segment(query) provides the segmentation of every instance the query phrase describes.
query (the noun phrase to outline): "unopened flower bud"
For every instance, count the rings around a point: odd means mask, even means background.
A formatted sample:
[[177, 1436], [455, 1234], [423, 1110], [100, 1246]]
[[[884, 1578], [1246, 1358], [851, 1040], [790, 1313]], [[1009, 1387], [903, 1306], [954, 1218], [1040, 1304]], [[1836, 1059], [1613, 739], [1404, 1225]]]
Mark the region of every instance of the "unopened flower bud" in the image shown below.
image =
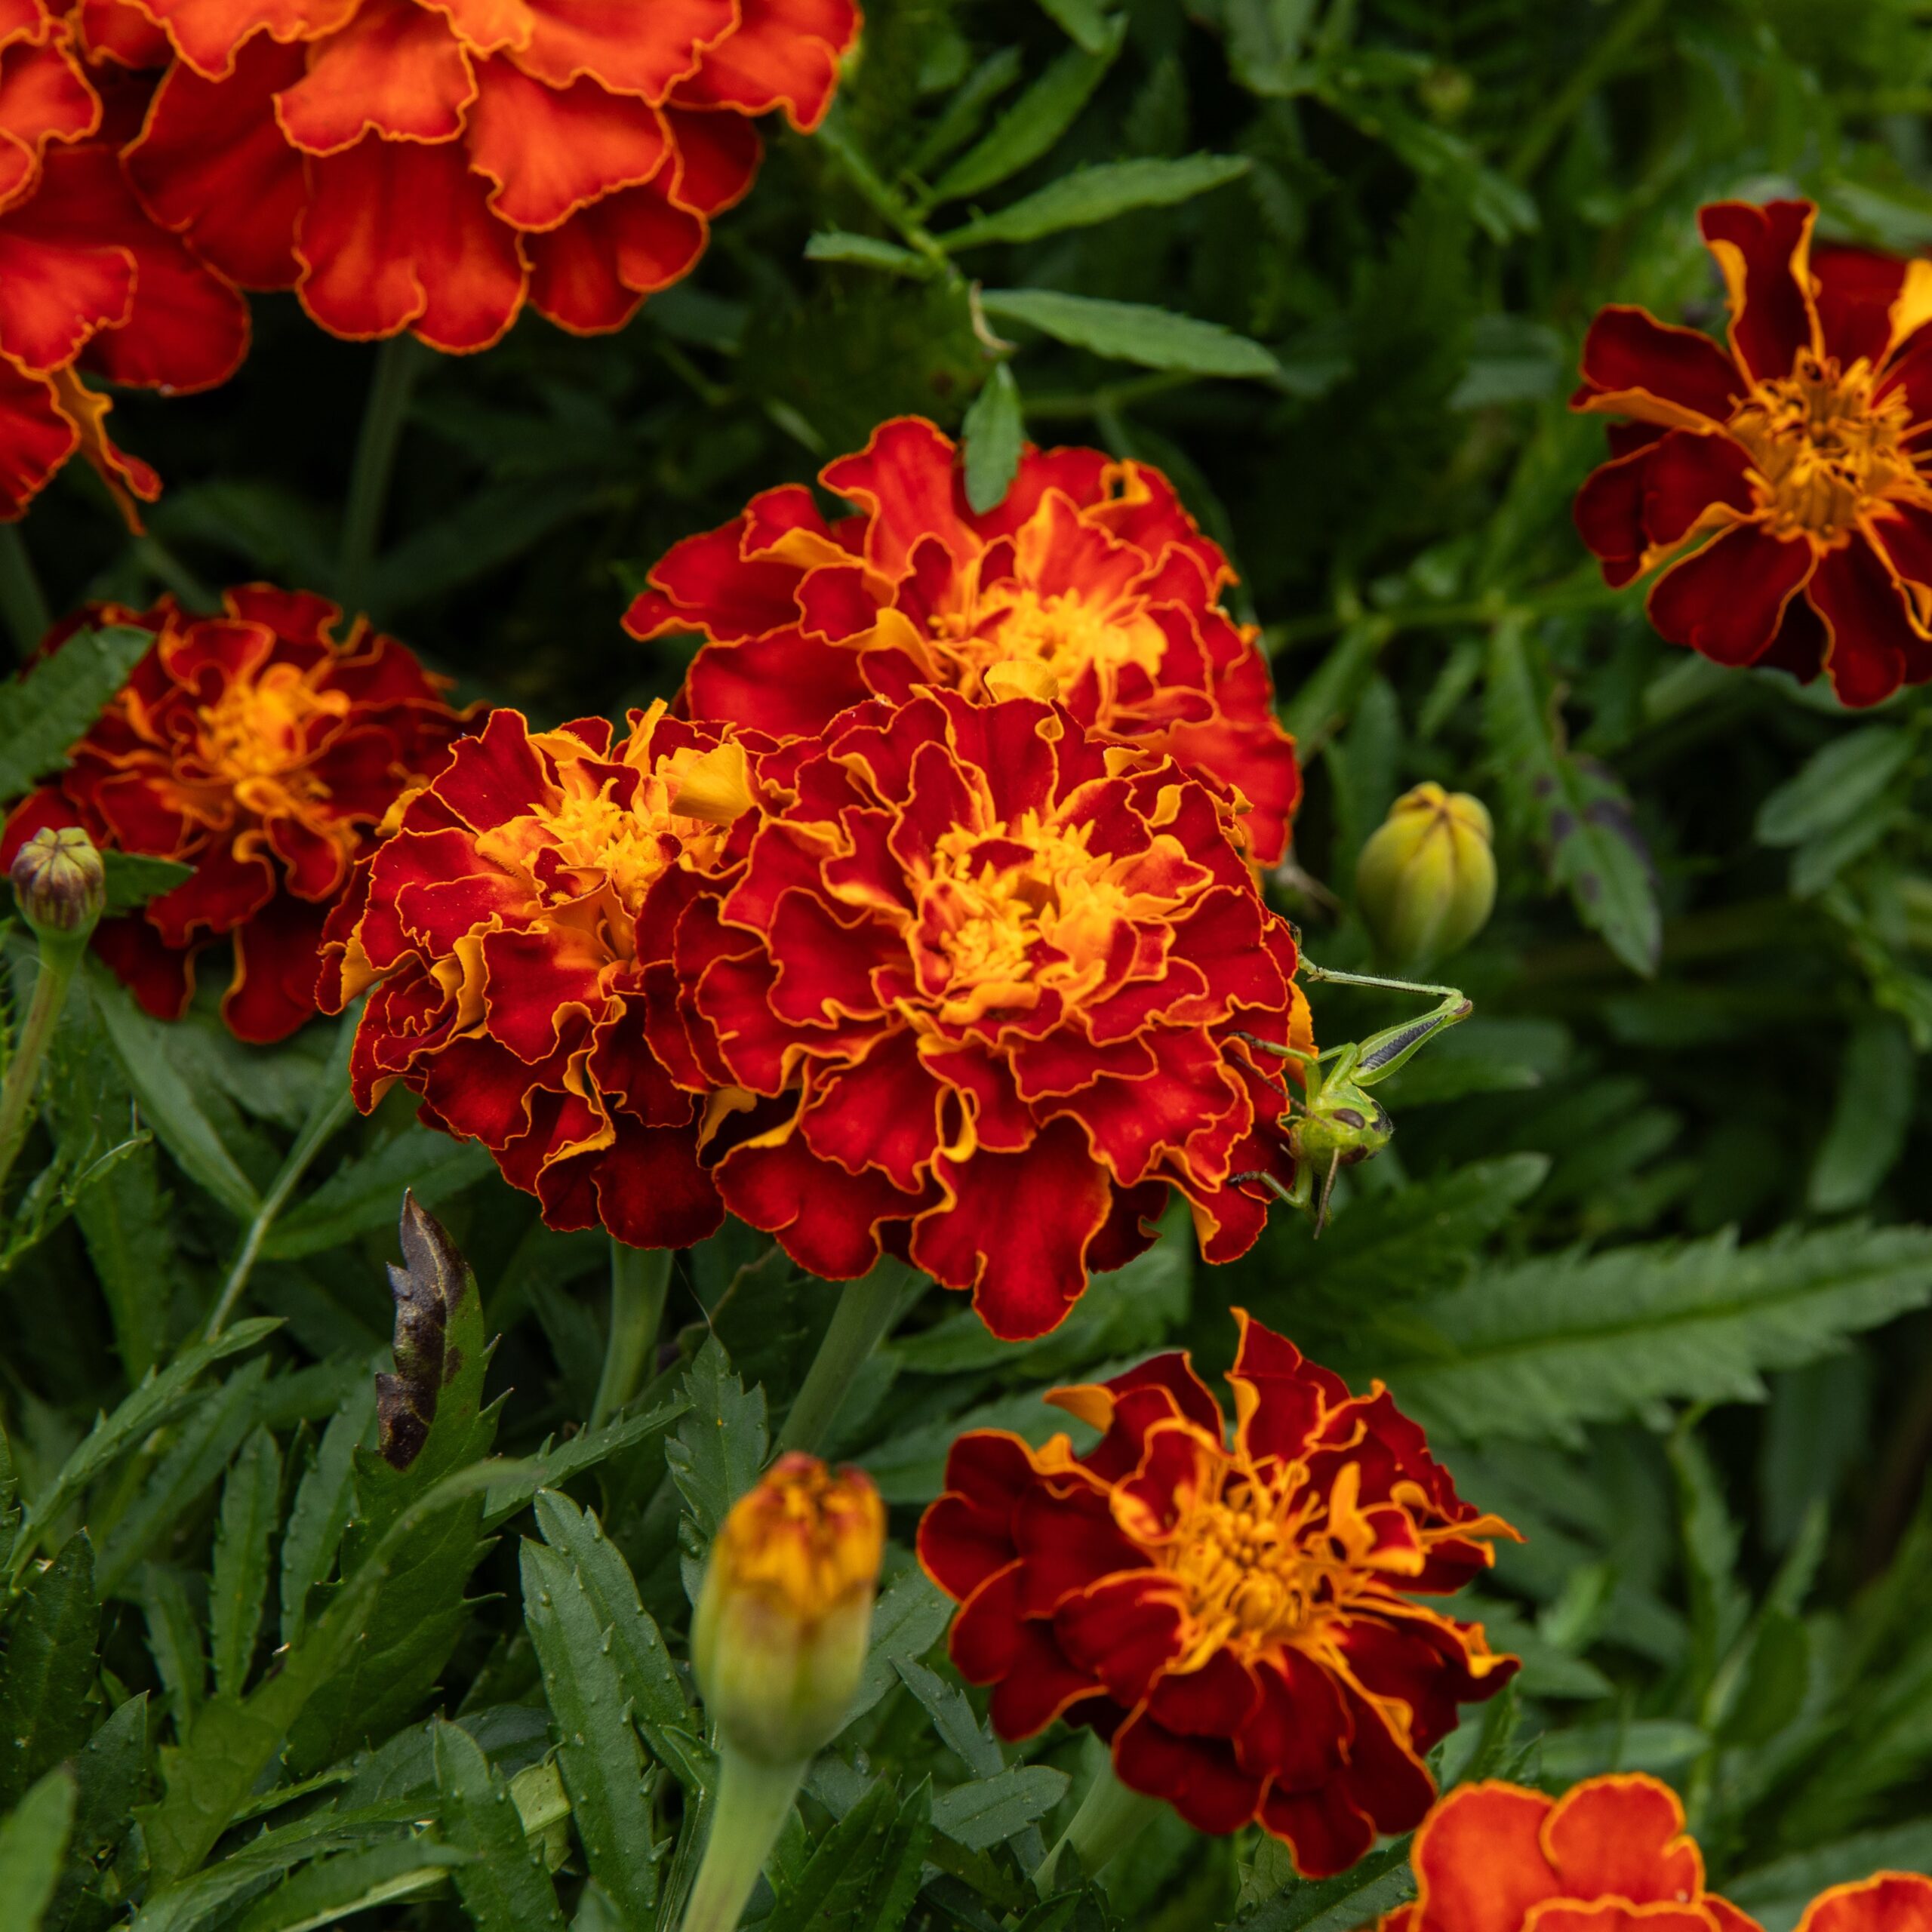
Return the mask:
[[1356, 873], [1357, 905], [1382, 956], [1396, 970], [1417, 971], [1459, 950], [1481, 929], [1493, 909], [1497, 888], [1491, 818], [1480, 800], [1427, 781], [1404, 794], [1361, 850]]
[[87, 833], [78, 827], [49, 827], [36, 832], [20, 847], [10, 871], [17, 904], [28, 925], [42, 939], [85, 942], [99, 919], [106, 906], [105, 869], [101, 856]]
[[755, 1762], [776, 1767], [800, 1765], [827, 1743], [844, 1722], [865, 1664], [884, 1537], [884, 1509], [869, 1479], [854, 1469], [829, 1469], [814, 1457], [788, 1453], [733, 1508], [714, 1541], [694, 1623], [692, 1661], [722, 1746]]

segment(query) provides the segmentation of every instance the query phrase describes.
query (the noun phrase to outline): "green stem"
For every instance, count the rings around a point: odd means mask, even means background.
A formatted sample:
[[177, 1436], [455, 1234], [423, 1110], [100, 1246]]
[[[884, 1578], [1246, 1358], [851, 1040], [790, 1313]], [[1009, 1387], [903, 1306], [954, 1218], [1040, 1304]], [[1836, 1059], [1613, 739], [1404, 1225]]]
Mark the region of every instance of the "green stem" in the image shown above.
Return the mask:
[[1641, 42], [1663, 11], [1665, 0], [1631, 0], [1622, 14], [1603, 34], [1531, 124], [1507, 163], [1505, 172], [1518, 183], [1528, 180], [1590, 96]]
[[681, 1921], [681, 1932], [734, 1932], [808, 1770], [810, 1760], [777, 1769], [754, 1763], [727, 1748], [721, 1756], [715, 1806], [703, 1857]]
[[867, 1275], [844, 1283], [836, 1309], [812, 1364], [791, 1406], [777, 1442], [780, 1451], [803, 1450], [821, 1454], [823, 1444], [857, 1373], [890, 1328], [900, 1309], [912, 1272], [903, 1263], [889, 1257], [881, 1260]]
[[3, 1189], [8, 1176], [26, 1137], [31, 1117], [30, 1106], [41, 1063], [63, 1007], [82, 948], [42, 943], [38, 969], [26, 1020], [0, 1085], [0, 1189]]
[[848, 136], [837, 109], [818, 129], [815, 144], [836, 158], [855, 187], [877, 214], [897, 230], [909, 246], [953, 281], [958, 279], [959, 272], [944, 249], [897, 194], [881, 179], [869, 161]]
[[1102, 1768], [1068, 1828], [1034, 1874], [1035, 1887], [1044, 1897], [1054, 1888], [1063, 1854], [1070, 1847], [1077, 1855], [1081, 1876], [1091, 1879], [1146, 1829], [1160, 1807], [1160, 1801], [1131, 1790], [1121, 1783], [1109, 1764]]
[[31, 657], [52, 626], [52, 617], [18, 525], [0, 523], [0, 613], [22, 658]]
[[368, 589], [400, 438], [425, 352], [407, 334], [390, 338], [380, 348], [355, 452], [343, 520], [338, 589], [345, 612], [352, 617], [365, 608]]
[[632, 1398], [642, 1379], [644, 1367], [657, 1339], [668, 1293], [672, 1255], [669, 1249], [641, 1249], [627, 1245], [613, 1237], [611, 1244], [611, 1291], [610, 1327], [601, 1375], [587, 1426], [593, 1431], [606, 1423]]
[[205, 1341], [217, 1337], [241, 1299], [266, 1237], [288, 1198], [321, 1149], [350, 1117], [355, 1109], [348, 1075], [349, 1063], [362, 1003], [359, 999], [345, 1009], [328, 1060], [318, 1078], [317, 1095], [309, 1116], [245, 1233], [202, 1335]]

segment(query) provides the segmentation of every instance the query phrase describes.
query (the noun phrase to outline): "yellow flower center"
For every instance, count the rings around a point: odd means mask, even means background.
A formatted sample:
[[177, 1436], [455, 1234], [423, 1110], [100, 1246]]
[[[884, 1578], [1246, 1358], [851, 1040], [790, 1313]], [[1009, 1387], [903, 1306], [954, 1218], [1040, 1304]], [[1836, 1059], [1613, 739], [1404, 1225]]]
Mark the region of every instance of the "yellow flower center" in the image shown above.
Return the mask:
[[1103, 699], [1110, 697], [1120, 671], [1131, 666], [1156, 673], [1165, 650], [1165, 636], [1134, 598], [1105, 602], [1068, 591], [1043, 595], [1032, 589], [1002, 583], [957, 611], [934, 616], [930, 624], [935, 650], [949, 684], [975, 697], [1051, 698], [1066, 694], [1091, 666], [1097, 672]]
[[347, 693], [316, 690], [294, 664], [269, 664], [255, 678], [235, 678], [213, 704], [199, 708], [198, 752], [213, 778], [230, 788], [242, 807], [263, 817], [291, 816], [328, 798], [328, 789], [306, 765], [315, 749], [312, 730], [318, 719], [343, 718], [352, 707]]
[[928, 987], [938, 967], [946, 986], [938, 1017], [950, 1024], [963, 1024], [998, 1008], [1032, 1008], [1050, 986], [1071, 1005], [1099, 981], [1105, 971], [1115, 932], [1131, 911], [1131, 896], [1116, 875], [1120, 862], [1114, 855], [1093, 853], [1091, 823], [1070, 827], [1047, 823], [1030, 811], [1014, 823], [982, 831], [955, 826], [940, 836], [920, 888], [921, 915], [915, 932]]
[[1292, 1500], [1285, 1485], [1272, 1488], [1255, 1472], [1230, 1465], [1224, 1483], [1210, 1486], [1191, 1500], [1171, 1538], [1155, 1555], [1175, 1576], [1185, 1596], [1195, 1635], [1187, 1669], [1195, 1667], [1214, 1651], [1232, 1644], [1249, 1655], [1303, 1636], [1340, 1604], [1346, 1586], [1346, 1568], [1312, 1521], [1320, 1505], [1308, 1494]]
[[1875, 398], [1875, 372], [1863, 358], [1842, 371], [1836, 358], [1820, 358], [1809, 349], [1801, 352], [1793, 375], [1758, 383], [1728, 429], [1752, 457], [1760, 500], [1770, 512], [1769, 528], [1780, 537], [1807, 534], [1829, 541], [1847, 533], [1863, 512], [1917, 474], [1901, 443], [1910, 423], [1909, 405], [1901, 389]]

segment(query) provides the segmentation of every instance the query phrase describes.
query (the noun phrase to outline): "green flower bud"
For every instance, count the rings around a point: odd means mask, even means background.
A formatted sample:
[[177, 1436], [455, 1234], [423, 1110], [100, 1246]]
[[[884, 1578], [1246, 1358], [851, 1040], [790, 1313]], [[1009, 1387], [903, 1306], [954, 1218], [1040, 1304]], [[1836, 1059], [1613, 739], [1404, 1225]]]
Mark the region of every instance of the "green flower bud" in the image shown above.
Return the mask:
[[1356, 871], [1356, 903], [1381, 955], [1397, 971], [1417, 971], [1460, 949], [1482, 928], [1493, 909], [1497, 888], [1491, 817], [1480, 801], [1468, 794], [1449, 794], [1438, 784], [1427, 781], [1401, 797], [1361, 851]]
[[105, 870], [102, 857], [86, 832], [78, 827], [45, 828], [26, 841], [16, 856], [10, 872], [16, 901], [22, 917], [41, 940], [83, 944], [100, 918], [106, 902]]
[[801, 1767], [842, 1727], [865, 1666], [884, 1537], [884, 1509], [871, 1481], [855, 1469], [830, 1470], [815, 1457], [795, 1452], [784, 1456], [733, 1509], [715, 1540], [693, 1625], [692, 1658], [706, 1706], [724, 1751], [768, 1767]]

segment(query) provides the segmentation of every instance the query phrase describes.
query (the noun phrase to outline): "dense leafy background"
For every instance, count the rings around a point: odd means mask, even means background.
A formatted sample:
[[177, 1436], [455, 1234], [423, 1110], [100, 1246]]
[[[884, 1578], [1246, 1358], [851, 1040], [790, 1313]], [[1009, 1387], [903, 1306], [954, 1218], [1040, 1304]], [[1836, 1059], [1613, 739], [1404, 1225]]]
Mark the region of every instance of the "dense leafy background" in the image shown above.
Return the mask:
[[[1810, 192], [1835, 231], [1903, 248], [1932, 243], [1932, 20], [1917, 0], [882, 0], [827, 132], [786, 138], [694, 277], [615, 340], [575, 341], [534, 321], [475, 361], [423, 356], [368, 601], [464, 688], [553, 721], [669, 690], [682, 659], [619, 632], [628, 589], [664, 546], [914, 409], [971, 426], [975, 489], [997, 490], [1018, 427], [1159, 462], [1236, 559], [1310, 776], [1286, 908], [1325, 964], [1367, 959], [1348, 902], [1355, 851], [1398, 789], [1426, 776], [1479, 792], [1497, 811], [1505, 894], [1489, 932], [1453, 966], [1478, 1014], [1392, 1083], [1396, 1146], [1352, 1175], [1324, 1240], [1284, 1215], [1244, 1263], [1204, 1270], [1179, 1236], [1093, 1292], [1057, 1335], [1008, 1349], [932, 1293], [853, 1387], [837, 1433], [893, 1503], [896, 1545], [863, 1705], [782, 1842], [768, 1928], [987, 1927], [1029, 1906], [1023, 1879], [1094, 1768], [1091, 1748], [1058, 1732], [1017, 1752], [994, 1742], [936, 1647], [944, 1614], [905, 1547], [962, 1423], [1048, 1430], [1037, 1392], [1177, 1341], [1225, 1366], [1241, 1303], [1356, 1377], [1381, 1375], [1434, 1432], [1466, 1491], [1525, 1529], [1484, 1593], [1491, 1632], [1526, 1657], [1520, 1695], [1446, 1746], [1445, 1777], [1494, 1768], [1552, 1782], [1635, 1765], [1678, 1783], [1724, 1889], [1780, 1932], [1818, 1886], [1885, 1863], [1932, 1869], [1932, 1519], [1921, 1503], [1932, 1446], [1932, 1241], [1917, 1057], [1932, 1041], [1926, 705], [1854, 718], [1777, 676], [1727, 675], [1667, 650], [1587, 567], [1567, 509], [1601, 435], [1563, 406], [1582, 328], [1608, 298], [1712, 325], [1718, 297], [1691, 215], [1717, 195]], [[281, 1932], [313, 1925], [639, 1927], [675, 1921], [710, 1769], [681, 1668], [691, 1556], [758, 1465], [832, 1300], [740, 1230], [680, 1260], [658, 1379], [614, 1425], [583, 1435], [602, 1351], [601, 1242], [548, 1234], [479, 1161], [389, 1107], [344, 1125], [330, 1026], [267, 1053], [238, 1048], [205, 1012], [163, 1029], [95, 977], [65, 1025], [0, 1277], [4, 1413], [18, 1495], [0, 1738], [0, 1916], [45, 1895], [48, 1927]], [[206, 398], [121, 402], [127, 436], [171, 481], [148, 540], [129, 542], [77, 465], [26, 526], [25, 546], [52, 608], [258, 577], [338, 588], [341, 510], [374, 358], [267, 300], [242, 376]], [[1026, 1926], [1347, 1927], [1403, 1895], [1398, 1854], [1327, 1887], [1297, 1884], [1278, 1847], [1200, 1840], [1170, 1821], [1092, 1890], [1037, 1909]], [[382, 1274], [405, 1183], [448, 1221], [481, 1275], [464, 1318], [497, 1352], [439, 1414], [437, 1452], [408, 1482], [380, 1478], [367, 1448], [391, 1317]], [[0, 777], [17, 791], [119, 675], [111, 638], [66, 687], [8, 700]], [[189, 1346], [256, 1220], [263, 1260], [220, 1349]], [[1324, 1038], [1383, 1023], [1396, 1007], [1318, 989]], [[305, 1175], [278, 1213], [261, 1211], [293, 1147]], [[14, 571], [6, 614], [29, 643], [33, 600]]]

